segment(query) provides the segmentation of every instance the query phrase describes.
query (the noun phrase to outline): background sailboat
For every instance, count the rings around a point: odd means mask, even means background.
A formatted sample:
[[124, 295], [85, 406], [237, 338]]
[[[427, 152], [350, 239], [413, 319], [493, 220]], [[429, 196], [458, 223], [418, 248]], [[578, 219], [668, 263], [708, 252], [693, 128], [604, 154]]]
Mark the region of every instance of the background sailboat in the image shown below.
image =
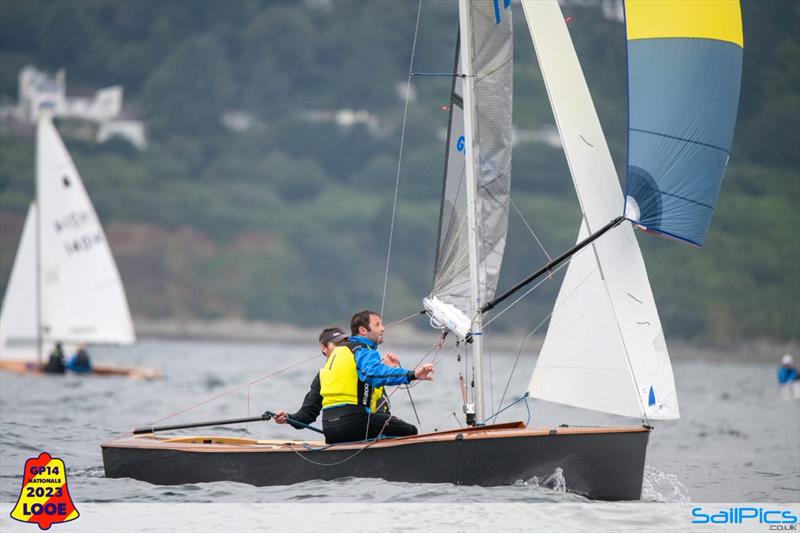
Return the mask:
[[[129, 345], [135, 341], [135, 335], [123, 285], [102, 228], [78, 172], [49, 116], [45, 113], [39, 120], [37, 131], [37, 199], [29, 209], [0, 315], [0, 368], [11, 371], [26, 372], [37, 371], [49, 351], [57, 341], [73, 346], [79, 343]], [[142, 378], [157, 377], [153, 370], [93, 364], [93, 373], [125, 375]]]

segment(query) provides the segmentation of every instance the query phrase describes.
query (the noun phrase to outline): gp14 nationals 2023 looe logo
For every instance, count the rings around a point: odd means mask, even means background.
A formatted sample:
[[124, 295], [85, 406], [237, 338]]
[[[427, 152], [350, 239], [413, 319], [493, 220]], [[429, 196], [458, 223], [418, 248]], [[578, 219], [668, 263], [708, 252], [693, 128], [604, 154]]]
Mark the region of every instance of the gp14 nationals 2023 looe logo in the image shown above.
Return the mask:
[[70, 521], [78, 518], [79, 514], [72, 501], [68, 490], [65, 465], [61, 459], [52, 457], [49, 453], [43, 452], [37, 457], [27, 459], [25, 464], [21, 491], [17, 502], [11, 513], [11, 517], [18, 521], [38, 524], [41, 529], [45, 530], [50, 528], [52, 524]]

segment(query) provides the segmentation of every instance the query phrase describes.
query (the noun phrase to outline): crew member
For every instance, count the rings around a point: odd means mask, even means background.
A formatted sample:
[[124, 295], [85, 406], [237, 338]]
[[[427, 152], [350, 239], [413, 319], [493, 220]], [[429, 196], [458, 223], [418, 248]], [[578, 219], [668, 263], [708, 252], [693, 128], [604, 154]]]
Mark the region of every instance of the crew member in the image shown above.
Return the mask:
[[785, 354], [782, 358], [781, 365], [778, 370], [778, 380], [779, 384], [787, 384], [799, 379], [798, 371], [798, 367], [795, 366], [793, 357], [789, 354]]
[[80, 344], [77, 350], [66, 363], [66, 369], [76, 373], [84, 374], [92, 372], [91, 360], [84, 344]]
[[49, 356], [48, 362], [42, 367], [43, 372], [51, 374], [64, 374], [66, 369], [63, 348], [61, 342], [56, 342], [56, 344]]
[[[295, 421], [307, 425], [313, 423], [317, 418], [322, 408], [322, 397], [320, 391], [320, 387], [319, 372], [317, 372], [303, 401], [301, 408], [296, 412], [290, 415], [284, 410], [277, 411], [275, 415], [274, 420], [279, 424], [283, 424], [288, 423], [297, 429], [303, 429], [303, 426], [295, 423]], [[345, 341], [348, 337], [343, 329], [336, 327], [331, 327], [323, 330], [320, 334], [318, 339], [320, 344], [320, 352], [326, 359], [341, 342]]]
[[[279, 424], [284, 424], [288, 423], [297, 429], [304, 429], [303, 424], [308, 425], [316, 421], [322, 408], [322, 396], [320, 392], [320, 385], [319, 372], [317, 372], [303, 401], [301, 408], [293, 414], [289, 414], [284, 410], [277, 411], [273, 419]], [[336, 347], [342, 344], [348, 337], [344, 330], [338, 327], [328, 327], [319, 334], [320, 352], [326, 360]], [[389, 398], [384, 393], [383, 386], [375, 389], [374, 395], [377, 401], [377, 412], [389, 414], [390, 410]], [[394, 354], [388, 354], [384, 361], [388, 366], [399, 366]]]
[[[405, 369], [398, 366], [390, 366], [384, 363], [377, 348], [383, 342], [385, 330], [379, 314], [373, 311], [366, 310], [355, 314], [351, 320], [351, 335], [348, 340], [334, 350], [319, 373], [323, 408], [323, 429], [327, 443], [349, 442], [379, 437], [398, 437], [418, 434], [416, 427], [389, 414], [378, 412], [378, 401], [376, 388], [392, 385], [406, 384], [415, 379], [432, 380], [433, 364], [425, 364], [414, 370]], [[394, 353], [387, 353], [387, 361], [399, 363], [399, 359]]]

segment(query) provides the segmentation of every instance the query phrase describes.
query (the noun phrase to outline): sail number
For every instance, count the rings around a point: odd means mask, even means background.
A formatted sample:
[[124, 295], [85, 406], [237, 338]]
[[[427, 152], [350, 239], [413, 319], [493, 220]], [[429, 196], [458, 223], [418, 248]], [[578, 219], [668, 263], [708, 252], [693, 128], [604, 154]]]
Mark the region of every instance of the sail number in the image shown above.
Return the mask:
[[465, 148], [465, 137], [466, 136], [462, 135], [457, 139], [456, 146], [457, 150], [460, 152], [464, 152]]

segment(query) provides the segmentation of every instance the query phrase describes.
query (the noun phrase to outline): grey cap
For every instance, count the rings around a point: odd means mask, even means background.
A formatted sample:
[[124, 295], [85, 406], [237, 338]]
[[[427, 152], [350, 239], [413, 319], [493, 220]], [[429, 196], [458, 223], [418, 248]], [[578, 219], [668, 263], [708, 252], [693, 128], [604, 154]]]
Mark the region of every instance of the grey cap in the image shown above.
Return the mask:
[[336, 327], [334, 328], [327, 328], [320, 334], [319, 339], [320, 344], [326, 344], [330, 342], [337, 343], [342, 341], [348, 338], [348, 334], [341, 328]]

